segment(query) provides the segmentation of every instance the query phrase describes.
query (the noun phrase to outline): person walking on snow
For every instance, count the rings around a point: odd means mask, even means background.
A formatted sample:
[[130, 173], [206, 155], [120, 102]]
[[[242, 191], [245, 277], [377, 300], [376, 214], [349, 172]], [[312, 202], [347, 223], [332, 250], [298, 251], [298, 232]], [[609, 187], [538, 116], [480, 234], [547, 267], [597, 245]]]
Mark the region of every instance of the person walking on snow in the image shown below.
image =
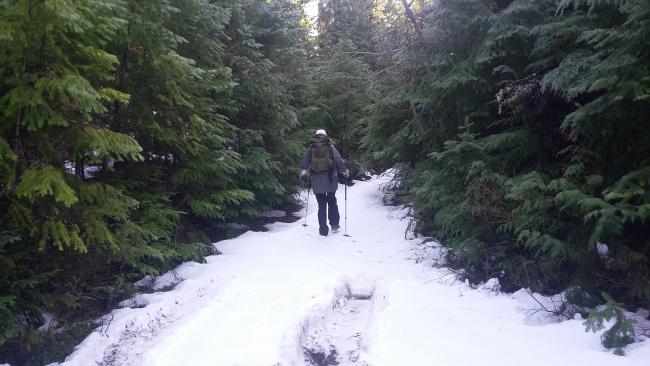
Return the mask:
[[327, 237], [329, 230], [326, 219], [327, 217], [333, 231], [338, 231], [340, 218], [335, 194], [338, 187], [338, 183], [337, 172], [340, 172], [346, 179], [349, 175], [349, 171], [339, 153], [332, 144], [324, 129], [318, 129], [311, 140], [310, 145], [306, 152], [301, 164], [301, 171], [300, 175], [304, 178], [309, 176], [311, 183], [311, 188], [316, 196], [318, 205], [319, 234]]

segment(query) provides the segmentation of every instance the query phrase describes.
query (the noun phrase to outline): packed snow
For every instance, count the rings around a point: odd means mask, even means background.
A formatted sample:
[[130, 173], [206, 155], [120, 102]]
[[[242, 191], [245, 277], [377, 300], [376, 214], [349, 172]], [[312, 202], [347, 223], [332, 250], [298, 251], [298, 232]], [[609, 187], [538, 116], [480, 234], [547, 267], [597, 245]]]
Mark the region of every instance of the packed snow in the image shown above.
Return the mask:
[[[559, 322], [539, 311], [539, 298], [525, 290], [512, 294], [501, 294], [497, 280], [491, 280], [476, 288], [457, 280], [456, 273], [444, 267], [444, 249], [438, 243], [409, 234], [410, 221], [408, 208], [383, 205], [381, 186], [391, 178], [387, 175], [358, 183], [348, 189], [348, 238], [342, 230], [327, 237], [319, 236], [315, 209], [317, 205], [312, 194], [305, 228], [303, 222], [270, 224], [268, 232], [248, 232], [235, 239], [215, 243], [221, 255], [208, 257], [206, 264], [186, 263], [158, 279], [145, 278], [155, 289], [174, 287], [169, 291], [138, 295], [102, 319], [102, 326], [83, 341], [62, 365], [72, 366], [103, 365], [121, 366], [214, 365], [288, 366], [299, 365], [583, 365], [648, 365], [650, 361], [650, 341], [643, 340], [626, 348], [626, 356], [617, 356], [600, 345], [599, 334], [587, 333], [579, 318]], [[342, 185], [337, 194], [343, 223], [345, 202]]]

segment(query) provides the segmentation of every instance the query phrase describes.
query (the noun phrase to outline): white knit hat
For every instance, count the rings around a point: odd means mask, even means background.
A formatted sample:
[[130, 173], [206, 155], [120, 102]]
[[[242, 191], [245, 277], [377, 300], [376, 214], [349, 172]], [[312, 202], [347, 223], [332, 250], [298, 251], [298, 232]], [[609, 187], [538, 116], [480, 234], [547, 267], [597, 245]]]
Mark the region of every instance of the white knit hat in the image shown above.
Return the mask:
[[325, 130], [323, 129], [318, 129], [315, 133], [315, 135], [322, 135], [327, 136], [327, 134]]

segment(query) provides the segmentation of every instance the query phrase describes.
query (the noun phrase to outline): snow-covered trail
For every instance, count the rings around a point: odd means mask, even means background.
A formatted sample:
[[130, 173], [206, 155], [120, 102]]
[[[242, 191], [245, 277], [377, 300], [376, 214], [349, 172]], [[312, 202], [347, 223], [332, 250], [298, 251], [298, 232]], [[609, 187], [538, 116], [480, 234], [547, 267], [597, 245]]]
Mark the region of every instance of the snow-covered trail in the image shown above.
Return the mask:
[[[379, 185], [388, 178], [378, 178], [367, 182], [359, 182], [348, 190], [348, 231], [353, 237], [344, 237], [342, 232], [320, 238], [317, 228], [315, 199], [309, 205], [308, 227], [303, 227], [301, 222], [271, 224], [269, 232], [248, 232], [237, 238], [215, 244], [223, 255], [208, 257], [208, 264], [186, 263], [175, 272], [185, 280], [172, 291], [137, 296], [134, 300], [140, 307], [119, 309], [113, 312], [108, 330], [92, 333], [63, 365], [219, 365], [283, 366], [308, 365], [304, 348], [326, 344], [357, 346], [354, 358], [338, 353], [341, 365], [625, 365], [648, 365], [650, 361], [650, 341], [630, 346], [626, 357], [615, 356], [601, 349], [598, 335], [585, 332], [581, 321], [573, 320], [557, 324], [528, 325], [524, 308], [530, 305], [521, 295], [501, 295], [486, 289], [470, 289], [465, 283], [445, 284], [437, 280], [449, 272], [414, 262], [412, 258], [416, 241], [403, 238], [408, 222], [405, 209], [383, 206]], [[337, 195], [342, 216], [344, 207], [342, 186]]]

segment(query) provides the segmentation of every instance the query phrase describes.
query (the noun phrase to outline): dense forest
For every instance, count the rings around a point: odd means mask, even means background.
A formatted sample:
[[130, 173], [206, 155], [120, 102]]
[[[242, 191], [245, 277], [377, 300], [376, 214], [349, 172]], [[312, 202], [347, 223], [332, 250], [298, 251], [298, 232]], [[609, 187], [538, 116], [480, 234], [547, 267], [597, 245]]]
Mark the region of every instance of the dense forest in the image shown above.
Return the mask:
[[567, 306], [586, 315], [588, 329], [603, 328], [605, 318], [617, 320], [602, 338], [606, 347], [619, 348], [632, 341], [633, 330], [622, 309], [650, 308], [650, 131], [650, 2], [637, 0], [319, 0], [316, 24], [310, 24], [300, 0], [5, 0], [0, 5], [0, 360], [17, 365], [38, 365], [63, 359], [95, 325], [92, 321], [135, 292], [133, 282], [214, 253], [210, 242], [227, 231], [226, 224], [256, 218], [264, 211], [291, 201], [300, 187], [298, 164], [314, 128], [326, 128], [354, 173], [396, 167], [395, 188], [402, 202], [412, 207], [417, 232], [440, 240], [449, 250], [449, 263], [474, 284], [496, 276], [506, 292], [525, 287], [543, 293], [566, 293]]
[[[208, 233], [219, 229], [216, 224], [251, 217], [290, 198], [298, 182], [296, 161], [303, 153], [297, 111], [305, 99], [306, 35], [301, 8], [290, 1], [127, 0], [13, 0], [0, 2], [1, 137], [0, 180], [0, 340], [3, 358], [11, 354], [12, 363], [45, 363], [51, 356], [61, 360], [80, 339], [91, 325], [85, 321], [108, 311], [132, 291], [132, 282], [147, 274], [159, 274], [186, 260], [200, 260], [212, 250]], [[52, 314], [57, 325], [43, 328], [43, 314]], [[62, 326], [67, 332], [53, 331]]]

